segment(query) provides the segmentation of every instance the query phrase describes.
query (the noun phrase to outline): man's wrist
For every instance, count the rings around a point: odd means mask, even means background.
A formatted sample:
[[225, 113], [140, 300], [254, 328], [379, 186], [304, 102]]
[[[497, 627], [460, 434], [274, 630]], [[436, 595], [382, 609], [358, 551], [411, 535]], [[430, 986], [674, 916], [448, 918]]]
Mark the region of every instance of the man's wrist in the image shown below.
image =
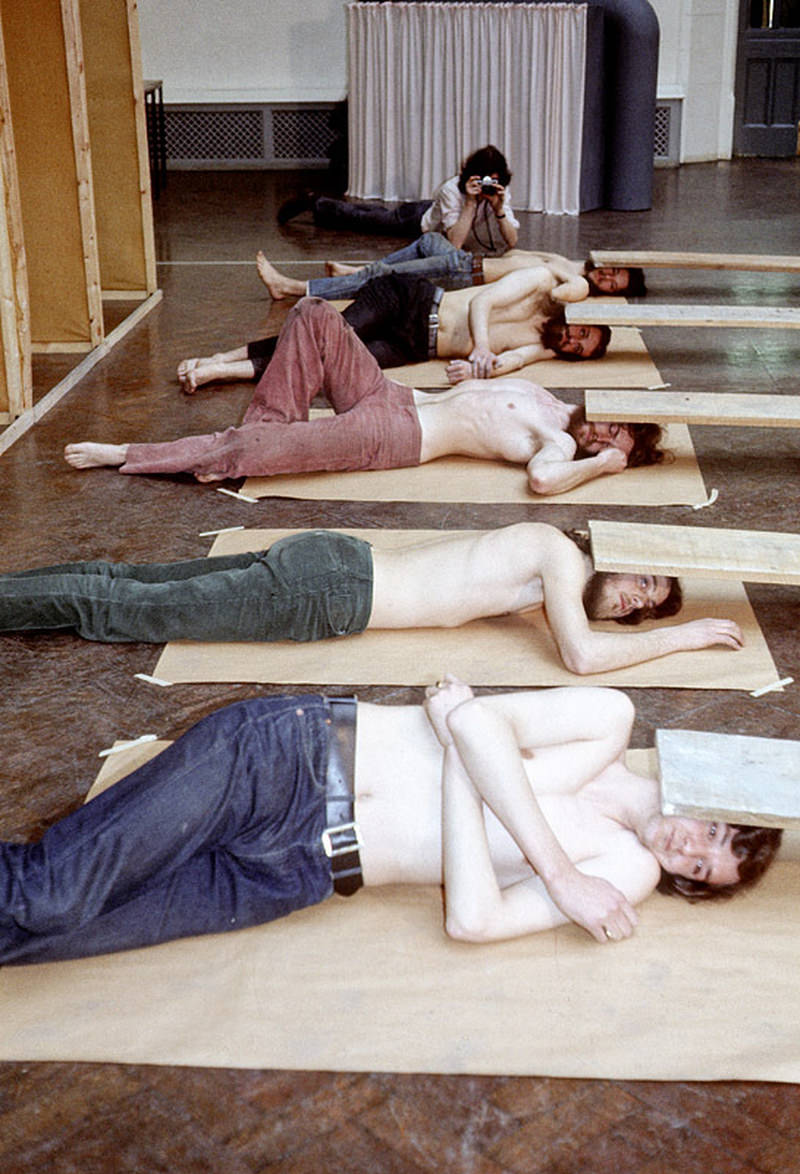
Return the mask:
[[507, 214], [504, 213], [500, 214], [496, 214], [496, 219], [498, 220], [502, 220], [506, 219], [506, 215]]

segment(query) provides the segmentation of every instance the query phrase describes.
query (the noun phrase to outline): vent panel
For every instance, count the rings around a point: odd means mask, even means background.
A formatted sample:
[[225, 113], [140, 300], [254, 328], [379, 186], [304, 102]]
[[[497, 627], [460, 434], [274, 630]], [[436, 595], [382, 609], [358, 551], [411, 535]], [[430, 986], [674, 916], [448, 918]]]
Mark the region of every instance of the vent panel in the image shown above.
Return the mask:
[[166, 129], [167, 155], [170, 160], [225, 160], [229, 161], [262, 159], [264, 155], [263, 117], [260, 110], [217, 111], [213, 110], [180, 110], [168, 109], [166, 113]]
[[294, 110], [277, 108], [272, 111], [272, 153], [274, 158], [284, 160], [301, 158], [327, 160], [329, 149], [333, 140], [333, 134], [330, 128], [330, 111], [318, 109], [300, 109]]

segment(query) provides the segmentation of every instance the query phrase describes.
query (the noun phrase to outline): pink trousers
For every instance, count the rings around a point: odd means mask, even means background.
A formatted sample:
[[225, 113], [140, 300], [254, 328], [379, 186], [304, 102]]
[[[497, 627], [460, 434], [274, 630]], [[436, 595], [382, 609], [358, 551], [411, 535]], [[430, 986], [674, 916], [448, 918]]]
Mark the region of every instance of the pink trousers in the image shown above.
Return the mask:
[[[121, 473], [136, 474], [167, 473], [222, 474], [230, 478], [304, 472], [394, 468], [419, 464], [421, 431], [411, 389], [389, 380], [343, 318], [326, 300], [305, 297], [290, 311], [280, 335], [274, 355], [258, 384], [241, 426], [216, 433], [182, 438], [171, 442], [129, 445]], [[309, 421], [310, 403], [321, 392], [332, 406], [336, 415]]]

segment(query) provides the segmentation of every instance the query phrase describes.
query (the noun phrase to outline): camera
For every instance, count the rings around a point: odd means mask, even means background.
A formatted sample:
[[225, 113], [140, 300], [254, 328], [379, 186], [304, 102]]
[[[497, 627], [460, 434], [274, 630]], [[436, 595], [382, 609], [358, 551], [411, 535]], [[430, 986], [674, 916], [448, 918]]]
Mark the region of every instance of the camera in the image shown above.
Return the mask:
[[481, 194], [488, 196], [495, 195], [499, 190], [497, 181], [490, 176], [484, 176], [481, 181]]

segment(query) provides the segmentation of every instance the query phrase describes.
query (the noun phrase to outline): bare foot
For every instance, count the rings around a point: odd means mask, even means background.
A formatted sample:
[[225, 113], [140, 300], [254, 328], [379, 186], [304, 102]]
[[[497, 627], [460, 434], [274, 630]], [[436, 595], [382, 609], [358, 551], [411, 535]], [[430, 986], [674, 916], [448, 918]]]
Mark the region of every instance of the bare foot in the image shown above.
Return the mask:
[[228, 373], [227, 365], [223, 363], [217, 363], [210, 359], [203, 359], [198, 361], [196, 365], [188, 370], [184, 375], [178, 375], [181, 386], [185, 394], [190, 395], [199, 387], [215, 380], [221, 380], [232, 377]]
[[328, 276], [343, 276], [353, 274], [358, 272], [366, 266], [359, 266], [349, 265], [345, 263], [341, 263], [329, 261], [325, 263], [325, 271]]
[[304, 296], [306, 292], [306, 283], [287, 277], [276, 270], [266, 258], [262, 250], [258, 250], [256, 257], [256, 262], [259, 276], [268, 289], [273, 300], [281, 300], [286, 297], [294, 296], [299, 297]]
[[65, 445], [64, 453], [65, 459], [74, 469], [87, 469], [107, 466], [118, 467], [125, 463], [128, 444], [117, 445], [88, 442]]

